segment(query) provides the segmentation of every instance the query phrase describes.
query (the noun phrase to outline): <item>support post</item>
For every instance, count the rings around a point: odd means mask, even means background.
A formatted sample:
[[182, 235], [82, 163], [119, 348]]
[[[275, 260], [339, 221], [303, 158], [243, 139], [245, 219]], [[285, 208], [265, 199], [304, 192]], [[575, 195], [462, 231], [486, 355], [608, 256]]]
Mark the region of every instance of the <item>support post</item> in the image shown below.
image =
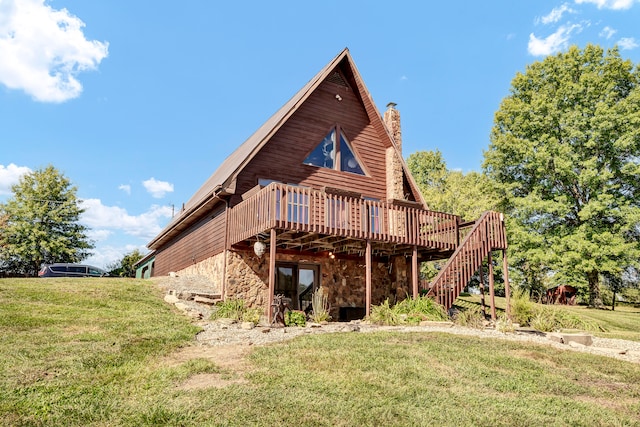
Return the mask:
[[267, 312], [269, 325], [273, 320], [273, 304], [275, 288], [275, 270], [276, 248], [276, 231], [273, 227], [270, 232], [270, 244], [269, 267], [269, 288], [268, 305]]
[[506, 315], [508, 319], [511, 319], [510, 298], [510, 287], [509, 280], [508, 265], [506, 249], [502, 249], [503, 263], [503, 276], [505, 289], [506, 309]]
[[418, 268], [418, 264], [417, 245], [414, 245], [412, 255], [412, 283], [413, 299], [417, 299], [419, 295], [418, 286], [418, 281], [419, 275]]
[[481, 308], [483, 317], [486, 319], [486, 311], [485, 292], [484, 277], [484, 273], [482, 264], [481, 262], [479, 269], [479, 280], [480, 296]]
[[367, 317], [370, 315], [371, 309], [372, 283], [372, 257], [371, 242], [368, 238], [366, 241], [365, 262], [365, 270], [366, 268], [365, 277], [365, 284], [366, 288], [365, 297], [366, 300], [365, 305], [366, 309], [365, 313]]
[[496, 314], [495, 297], [495, 289], [494, 276], [492, 260], [492, 254], [493, 253], [489, 252], [488, 257], [489, 282], [490, 299], [491, 311], [491, 318], [494, 322], [497, 318]]

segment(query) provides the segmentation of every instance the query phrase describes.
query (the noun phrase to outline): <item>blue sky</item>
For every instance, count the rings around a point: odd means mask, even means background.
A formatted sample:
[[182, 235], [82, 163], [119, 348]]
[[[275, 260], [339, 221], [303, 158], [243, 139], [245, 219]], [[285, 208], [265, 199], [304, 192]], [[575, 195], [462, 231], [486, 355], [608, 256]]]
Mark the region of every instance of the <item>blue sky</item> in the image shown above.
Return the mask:
[[82, 219], [97, 247], [88, 262], [102, 268], [136, 248], [146, 252], [145, 246], [191, 196], [226, 157], [338, 53], [347, 46], [380, 112], [392, 100], [401, 112], [404, 156], [422, 150], [441, 150], [450, 169], [480, 170], [494, 116], [515, 74], [533, 62], [574, 45], [598, 44], [604, 47], [619, 46], [622, 56], [640, 64], [640, 0], [574, 0], [568, 1], [518, 0], [425, 2], [407, 1], [234, 1], [186, 0], [178, 3], [143, 0], [0, 0], [0, 201], [6, 200], [21, 174], [52, 164], [74, 183], [85, 210]]

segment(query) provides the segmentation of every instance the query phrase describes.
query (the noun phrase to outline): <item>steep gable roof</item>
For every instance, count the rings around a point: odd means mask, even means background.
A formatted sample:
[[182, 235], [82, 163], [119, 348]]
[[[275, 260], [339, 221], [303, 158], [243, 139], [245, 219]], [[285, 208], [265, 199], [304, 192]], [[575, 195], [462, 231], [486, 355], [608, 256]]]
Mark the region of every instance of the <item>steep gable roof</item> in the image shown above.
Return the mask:
[[324, 67], [300, 90], [232, 153], [227, 157], [219, 167], [190, 199], [176, 217], [172, 219], [165, 229], [148, 244], [149, 248], [155, 249], [161, 242], [175, 233], [185, 228], [198, 218], [200, 212], [222, 200], [221, 197], [235, 193], [235, 180], [238, 175], [270, 139], [287, 121], [324, 80], [334, 78], [335, 71], [343, 64], [348, 68], [357, 88], [356, 93], [364, 104], [368, 117], [380, 135], [386, 135], [388, 139], [383, 142], [394, 148], [402, 162], [406, 177], [417, 201], [426, 207], [424, 200], [401, 155], [382, 119], [359, 73], [347, 48], [345, 48]]

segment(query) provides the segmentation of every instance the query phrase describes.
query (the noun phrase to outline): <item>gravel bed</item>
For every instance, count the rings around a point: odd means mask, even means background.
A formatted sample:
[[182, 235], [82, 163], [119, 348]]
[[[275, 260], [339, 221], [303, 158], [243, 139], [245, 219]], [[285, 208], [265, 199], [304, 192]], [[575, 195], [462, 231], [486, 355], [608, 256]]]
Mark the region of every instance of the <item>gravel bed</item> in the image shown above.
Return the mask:
[[640, 363], [640, 342], [593, 337], [593, 345], [587, 346], [573, 343], [569, 345], [550, 340], [546, 334], [534, 331], [521, 330], [511, 333], [503, 333], [494, 329], [481, 329], [469, 328], [446, 324], [423, 326], [380, 326], [357, 321], [345, 323], [339, 322], [334, 322], [322, 325], [310, 324], [305, 327], [272, 328], [263, 326], [258, 326], [251, 329], [244, 329], [242, 324], [232, 323], [227, 319], [221, 319], [217, 321], [199, 323], [203, 329], [196, 338], [200, 345], [213, 346], [238, 344], [255, 345], [265, 345], [270, 343], [286, 341], [302, 335], [326, 333], [368, 333], [378, 331], [417, 332], [440, 332], [471, 336], [535, 343], [552, 346], [563, 350], [580, 351], [612, 357], [635, 363]]

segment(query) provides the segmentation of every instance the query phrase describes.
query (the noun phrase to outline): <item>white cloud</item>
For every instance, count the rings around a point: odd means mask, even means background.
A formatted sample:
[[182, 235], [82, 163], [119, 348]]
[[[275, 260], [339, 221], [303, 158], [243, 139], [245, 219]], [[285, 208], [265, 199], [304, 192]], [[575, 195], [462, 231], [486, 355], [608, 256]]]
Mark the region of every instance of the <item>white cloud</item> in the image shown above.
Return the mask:
[[152, 178], [146, 180], [142, 183], [146, 190], [155, 198], [162, 198], [168, 192], [173, 192], [174, 188], [173, 184], [165, 181], [159, 181], [152, 177]]
[[540, 18], [538, 21], [545, 25], [553, 23], [560, 21], [565, 13], [575, 13], [575, 11], [571, 9], [566, 2], [559, 7], [554, 8], [549, 14]]
[[111, 236], [113, 235], [113, 231], [105, 229], [91, 229], [87, 231], [87, 237], [91, 240], [95, 242], [105, 241], [106, 240]]
[[120, 246], [112, 245], [106, 245], [101, 247], [94, 251], [94, 255], [91, 256], [83, 261], [84, 263], [101, 268], [106, 269], [115, 262], [120, 260], [127, 254], [137, 249], [143, 254], [145, 254], [149, 251], [142, 245], [134, 245], [128, 244]]
[[560, 26], [556, 31], [556, 32], [542, 39], [538, 38], [532, 33], [529, 35], [528, 51], [531, 55], [538, 56], [546, 56], [560, 51], [568, 47], [570, 37], [572, 32], [576, 31], [580, 31], [582, 27], [577, 24], [567, 26]]
[[575, 3], [578, 4], [588, 3], [596, 5], [598, 9], [605, 9], [622, 10], [631, 8], [637, 0], [575, 0]]
[[599, 36], [603, 37], [607, 39], [610, 39], [617, 31], [612, 28], [608, 26], [605, 26], [599, 34]]
[[108, 54], [108, 43], [85, 39], [83, 32], [84, 22], [64, 9], [56, 10], [50, 7], [45, 0], [1, 0], [0, 5], [0, 59], [0, 82], [9, 88], [23, 90], [39, 102], [63, 102], [79, 96], [83, 87], [76, 77], [82, 71], [95, 69]]
[[631, 50], [636, 48], [640, 46], [637, 41], [633, 38], [621, 38], [617, 43], [623, 51], [624, 50]]
[[129, 195], [131, 194], [131, 186], [127, 184], [123, 184], [119, 186], [118, 189], [123, 191]]
[[0, 165], [0, 195], [8, 195], [12, 194], [11, 187], [16, 184], [17, 184], [21, 176], [32, 171], [30, 168], [23, 166], [18, 166], [12, 163], [7, 166]]
[[108, 236], [104, 230], [120, 231], [132, 236], [143, 238], [149, 240], [156, 236], [164, 227], [160, 224], [167, 222], [163, 220], [171, 218], [172, 210], [171, 206], [160, 206], [154, 205], [146, 212], [136, 216], [128, 214], [125, 209], [115, 206], [106, 206], [98, 199], [84, 199], [80, 204], [85, 210], [81, 218], [82, 223], [93, 229], [96, 237], [104, 237]]
[[124, 255], [136, 249], [145, 254], [148, 250], [143, 243], [138, 244], [122, 243], [128, 239], [124, 235], [137, 237], [147, 242], [157, 235], [162, 229], [167, 220], [171, 218], [172, 210], [171, 206], [151, 206], [149, 210], [139, 215], [129, 215], [125, 209], [115, 206], [106, 206], [98, 199], [83, 199], [80, 206], [85, 209], [80, 221], [91, 229], [86, 233], [90, 240], [95, 242], [95, 248], [92, 256], [82, 261], [102, 268], [106, 268], [115, 261], [121, 260]]

